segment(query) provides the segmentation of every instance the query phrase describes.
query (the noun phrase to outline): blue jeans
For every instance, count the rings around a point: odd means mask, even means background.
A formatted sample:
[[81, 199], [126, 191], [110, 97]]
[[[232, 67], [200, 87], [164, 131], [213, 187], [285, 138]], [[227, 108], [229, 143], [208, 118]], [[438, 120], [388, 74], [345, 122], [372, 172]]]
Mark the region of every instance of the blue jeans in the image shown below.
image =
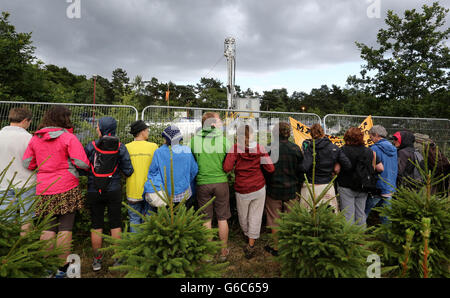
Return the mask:
[[[365, 211], [366, 220], [372, 208], [382, 206], [389, 206], [391, 201], [392, 197], [383, 197], [379, 195], [369, 195], [367, 198], [366, 202]], [[380, 215], [380, 220], [382, 224], [390, 223], [387, 217], [381, 216]]]
[[[34, 187], [21, 194], [20, 199], [20, 203], [16, 196], [20, 190], [9, 189], [6, 194], [6, 196], [3, 201], [0, 205], [0, 210], [4, 210], [11, 204], [19, 209], [20, 215], [25, 215], [24, 219], [27, 221], [34, 217], [34, 213], [29, 212], [34, 202], [31, 198], [36, 195], [36, 188]], [[0, 191], [0, 200], [2, 200], [4, 195], [5, 195], [5, 191]]]
[[[131, 204], [129, 202], [129, 206], [138, 212], [143, 215], [150, 215], [150, 211], [154, 211], [154, 209], [145, 201], [147, 200], [142, 200], [142, 201]], [[143, 219], [137, 214], [131, 210], [128, 209], [128, 211], [130, 222], [130, 232], [134, 233], [137, 232], [135, 228], [136, 227], [131, 226], [131, 224], [139, 224], [143, 223]]]

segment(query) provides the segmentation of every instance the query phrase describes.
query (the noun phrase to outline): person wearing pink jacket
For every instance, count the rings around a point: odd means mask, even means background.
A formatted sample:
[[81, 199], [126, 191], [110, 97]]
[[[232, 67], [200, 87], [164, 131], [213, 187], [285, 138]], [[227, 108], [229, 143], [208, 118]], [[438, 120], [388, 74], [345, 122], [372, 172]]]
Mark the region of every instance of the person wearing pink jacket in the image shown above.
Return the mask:
[[[23, 166], [31, 171], [38, 168], [36, 193], [39, 197], [35, 210], [36, 216], [46, 215], [53, 211], [54, 218], [51, 223], [56, 226], [41, 234], [41, 240], [54, 239], [58, 233], [57, 246], [64, 248], [65, 254], [60, 256], [64, 261], [70, 253], [70, 245], [72, 238], [72, 229], [76, 211], [83, 207], [82, 193], [79, 188], [79, 181], [77, 168], [85, 170], [89, 169], [89, 161], [82, 145], [73, 132], [73, 126], [70, 119], [71, 112], [66, 106], [54, 106], [46, 112], [37, 130], [28, 145], [23, 157]], [[69, 264], [59, 268], [56, 277], [64, 277]]]

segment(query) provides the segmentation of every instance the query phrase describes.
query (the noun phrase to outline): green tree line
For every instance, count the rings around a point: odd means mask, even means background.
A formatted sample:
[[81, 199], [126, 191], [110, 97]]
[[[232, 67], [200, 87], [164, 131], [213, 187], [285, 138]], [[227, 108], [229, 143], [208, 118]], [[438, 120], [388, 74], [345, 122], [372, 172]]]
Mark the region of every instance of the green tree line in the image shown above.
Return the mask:
[[[241, 90], [240, 86], [236, 86], [237, 96], [261, 98], [261, 111], [311, 112], [322, 117], [329, 113], [415, 117], [429, 117], [450, 118], [450, 53], [445, 41], [449, 39], [450, 29], [445, 26], [445, 18], [449, 11], [436, 2], [429, 6], [423, 5], [421, 12], [414, 9], [405, 11], [402, 17], [389, 10], [385, 22], [386, 26], [377, 32], [377, 47], [370, 47], [362, 43], [354, 42], [364, 61], [359, 75], [348, 75], [346, 87], [322, 85], [318, 88], [313, 88], [309, 93], [294, 91], [290, 96], [286, 88], [264, 91], [260, 94], [249, 89]], [[36, 59], [30, 33], [17, 33], [14, 26], [8, 21], [9, 13], [3, 11], [0, 18], [0, 100], [50, 102], [93, 103], [94, 77], [73, 74], [66, 67], [46, 64]], [[134, 105], [139, 111], [149, 105], [163, 105], [214, 108], [227, 108], [226, 88], [223, 82], [215, 78], [202, 77], [196, 85], [179, 85], [172, 82], [163, 82], [154, 77], [146, 81], [140, 74], [132, 80], [124, 69], [118, 68], [112, 71], [111, 80], [101, 76], [95, 77], [96, 104], [121, 104]], [[166, 99], [166, 90], [170, 90], [169, 102]]]

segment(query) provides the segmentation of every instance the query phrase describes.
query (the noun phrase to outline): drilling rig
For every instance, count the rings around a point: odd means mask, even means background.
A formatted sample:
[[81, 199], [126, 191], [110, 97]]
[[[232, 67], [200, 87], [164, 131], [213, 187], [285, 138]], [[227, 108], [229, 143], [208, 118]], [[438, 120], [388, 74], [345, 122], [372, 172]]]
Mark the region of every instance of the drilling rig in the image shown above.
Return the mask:
[[235, 53], [236, 49], [235, 44], [235, 39], [232, 37], [226, 37], [224, 44], [224, 55], [227, 60], [228, 79], [227, 90], [227, 109], [231, 110], [236, 108], [235, 95], [235, 72], [236, 62]]
[[224, 44], [224, 56], [226, 57], [227, 61], [228, 84], [227, 85], [227, 104], [226, 123], [228, 124], [238, 118], [254, 118], [256, 114], [252, 113], [247, 113], [233, 112], [233, 110], [240, 109], [239, 106], [242, 106], [242, 103], [245, 102], [248, 110], [259, 110], [259, 100], [256, 106], [253, 102], [256, 99], [246, 98], [239, 98], [236, 96], [235, 83], [236, 57], [236, 49], [235, 38], [231, 37], [226, 37]]

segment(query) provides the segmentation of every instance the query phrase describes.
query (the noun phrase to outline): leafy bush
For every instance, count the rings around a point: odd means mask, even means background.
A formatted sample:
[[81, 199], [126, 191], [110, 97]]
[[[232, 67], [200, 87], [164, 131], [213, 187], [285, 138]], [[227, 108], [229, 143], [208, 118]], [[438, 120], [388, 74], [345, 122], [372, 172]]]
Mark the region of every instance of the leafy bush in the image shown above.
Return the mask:
[[[219, 252], [221, 247], [220, 241], [210, 241], [216, 233], [216, 229], [207, 229], [200, 213], [201, 209], [195, 212], [193, 208], [187, 209], [184, 200], [175, 207], [172, 198], [168, 196], [166, 183], [166, 192], [162, 198], [168, 206], [158, 208], [157, 212], [150, 215], [141, 216], [144, 220], [143, 224], [135, 225], [138, 233], [123, 232], [121, 240], [105, 235], [106, 240], [115, 245], [102, 249], [115, 251], [113, 257], [121, 260], [123, 265], [111, 269], [127, 271], [126, 277], [207, 277], [220, 277], [224, 264], [213, 264], [211, 256]], [[170, 173], [173, 175], [173, 166]]]
[[164, 140], [161, 134], [163, 130], [167, 127], [168, 123], [167, 125], [163, 123], [160, 124], [156, 123], [148, 123], [147, 121], [147, 125], [149, 126], [149, 134], [148, 141], [151, 142], [158, 144], [158, 146], [161, 144], [163, 144], [163, 140]]
[[[325, 277], [365, 277], [367, 265], [366, 260], [370, 252], [366, 249], [369, 243], [362, 227], [349, 223], [341, 213], [335, 214], [324, 200], [325, 195], [329, 188], [333, 186], [334, 179], [320, 195], [316, 196], [314, 192], [314, 177], [311, 185], [306, 181], [310, 196], [302, 199], [307, 201], [309, 209], [297, 202], [290, 206], [290, 212], [281, 214], [278, 224], [279, 254], [278, 259], [281, 265], [281, 269], [283, 277], [306, 277], [310, 278]], [[315, 167], [315, 144], [313, 143], [313, 155], [314, 159], [313, 172]]]
[[380, 246], [387, 263], [398, 266], [398, 271], [403, 270], [401, 263], [404, 252], [404, 247], [407, 243], [404, 232], [409, 229], [414, 235], [409, 246], [409, 266], [406, 274], [401, 275], [417, 278], [423, 276], [423, 269], [421, 265], [423, 261], [424, 246], [422, 234], [424, 229], [422, 221], [425, 217], [431, 221], [428, 245], [430, 249], [428, 260], [429, 277], [450, 277], [449, 269], [450, 263], [449, 257], [450, 247], [450, 201], [447, 193], [432, 193], [432, 187], [448, 177], [441, 176], [435, 177], [435, 167], [428, 167], [426, 155], [424, 156], [425, 164], [423, 170], [417, 163], [413, 164], [419, 169], [424, 181], [420, 183], [410, 180], [410, 186], [398, 188], [389, 206], [378, 208], [382, 216], [386, 216], [390, 220], [389, 224], [381, 225], [375, 232], [380, 242]]
[[[63, 253], [61, 248], [56, 248], [56, 239], [44, 241], [40, 239], [41, 233], [51, 227], [50, 223], [52, 215], [51, 213], [46, 216], [41, 216], [32, 221], [31, 216], [34, 212], [35, 203], [32, 204], [30, 209], [19, 215], [18, 208], [36, 200], [36, 196], [26, 198], [22, 198], [23, 194], [35, 185], [31, 185], [16, 191], [16, 196], [17, 204], [8, 204], [5, 209], [0, 210], [0, 277], [20, 278], [31, 277], [44, 277], [48, 275], [48, 271], [54, 271], [65, 262], [57, 256]], [[21, 236], [22, 228], [24, 224], [32, 224], [31, 229], [26, 233]], [[4, 179], [6, 173], [12, 162], [0, 174], [0, 182]], [[5, 202], [6, 192], [0, 198], [0, 205]], [[14, 189], [13, 178], [7, 190]]]

